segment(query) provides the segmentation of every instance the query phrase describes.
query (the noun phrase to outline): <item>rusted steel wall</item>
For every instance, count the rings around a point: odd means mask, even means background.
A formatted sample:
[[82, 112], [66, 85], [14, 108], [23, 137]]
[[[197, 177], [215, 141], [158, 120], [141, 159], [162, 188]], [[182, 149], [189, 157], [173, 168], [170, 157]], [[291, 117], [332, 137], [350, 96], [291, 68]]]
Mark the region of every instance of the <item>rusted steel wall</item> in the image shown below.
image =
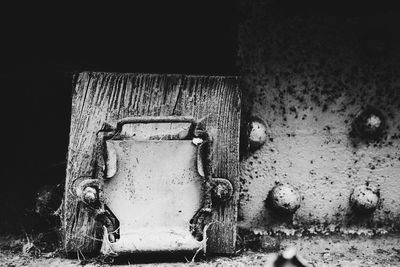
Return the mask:
[[[261, 147], [252, 151], [243, 149], [241, 167], [240, 226], [249, 228], [276, 231], [281, 230], [286, 233], [303, 233], [307, 228], [310, 232], [321, 231], [351, 231], [351, 229], [390, 230], [399, 225], [400, 214], [400, 70], [398, 16], [391, 12], [313, 12], [307, 9], [290, 11], [262, 1], [243, 1], [239, 4], [242, 15], [239, 29], [238, 58], [243, 80], [242, 88], [244, 92], [244, 122], [249, 122], [254, 115], [266, 123], [266, 141]], [[301, 207], [291, 216], [278, 215], [266, 206], [267, 194], [277, 182], [288, 183], [299, 190], [301, 197]], [[383, 113], [386, 124], [383, 135], [378, 141], [366, 140], [350, 134], [356, 114], [369, 105]], [[349, 198], [354, 187], [368, 183], [379, 188], [380, 198], [377, 209], [371, 214], [356, 214], [349, 204]]]

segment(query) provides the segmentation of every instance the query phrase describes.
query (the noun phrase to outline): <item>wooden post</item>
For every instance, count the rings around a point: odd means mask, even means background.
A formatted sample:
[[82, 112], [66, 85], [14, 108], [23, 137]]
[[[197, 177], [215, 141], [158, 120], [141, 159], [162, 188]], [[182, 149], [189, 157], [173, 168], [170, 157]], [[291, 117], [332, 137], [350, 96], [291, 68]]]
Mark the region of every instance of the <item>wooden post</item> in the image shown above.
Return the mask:
[[207, 232], [208, 241], [207, 246], [208, 252], [221, 254], [231, 254], [235, 252], [237, 212], [238, 187], [239, 133], [240, 109], [240, 96], [237, 77], [199, 76], [143, 74], [127, 74], [88, 72], [84, 72], [76, 75], [76, 81], [73, 91], [71, 124], [63, 219], [64, 247], [67, 252], [79, 251], [85, 253], [95, 252], [99, 247], [100, 242], [96, 236], [97, 227], [95, 219], [95, 211], [81, 203], [73, 193], [74, 182], [82, 177], [92, 177], [95, 171], [96, 158], [99, 148], [99, 138], [95, 135], [105, 122], [115, 124], [117, 120], [131, 116], [192, 116], [197, 119], [207, 116], [205, 120], [206, 128], [213, 139], [213, 177], [220, 177], [229, 179], [234, 188], [233, 197], [226, 203], [216, 208], [213, 217], [214, 222]]

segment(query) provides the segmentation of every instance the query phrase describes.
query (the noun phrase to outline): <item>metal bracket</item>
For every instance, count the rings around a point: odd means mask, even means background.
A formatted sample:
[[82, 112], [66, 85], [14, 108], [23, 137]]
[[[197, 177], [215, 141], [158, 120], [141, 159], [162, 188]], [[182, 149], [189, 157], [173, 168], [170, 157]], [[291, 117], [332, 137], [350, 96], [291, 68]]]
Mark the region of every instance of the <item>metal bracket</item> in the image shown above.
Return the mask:
[[[104, 153], [98, 162], [104, 163], [102, 175], [82, 181], [75, 191], [83, 202], [99, 209], [97, 220], [103, 224], [103, 243], [101, 252], [108, 255], [146, 251], [198, 250], [205, 247], [205, 232], [212, 219], [212, 207], [229, 199], [233, 192], [233, 187], [227, 179], [211, 177], [212, 171], [211, 160], [212, 140], [205, 129], [204, 118], [197, 121], [191, 117], [131, 117], [120, 120], [115, 126], [105, 123], [99, 133], [103, 133], [102, 140]], [[151, 129], [136, 136], [136, 132], [141, 127]], [[158, 131], [162, 124], [169, 124], [164, 133]], [[150, 210], [158, 211], [153, 215]], [[176, 202], [167, 204], [168, 200]], [[173, 207], [180, 207], [176, 211]]]

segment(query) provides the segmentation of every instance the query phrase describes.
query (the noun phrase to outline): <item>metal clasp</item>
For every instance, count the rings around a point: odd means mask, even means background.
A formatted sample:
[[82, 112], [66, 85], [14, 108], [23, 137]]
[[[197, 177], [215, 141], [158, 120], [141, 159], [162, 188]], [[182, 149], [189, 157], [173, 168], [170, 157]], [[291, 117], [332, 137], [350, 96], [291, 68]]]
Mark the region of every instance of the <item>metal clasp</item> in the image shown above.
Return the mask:
[[[103, 240], [101, 252], [107, 255], [137, 252], [166, 251], [197, 251], [206, 248], [205, 232], [212, 219], [213, 204], [227, 200], [232, 196], [233, 190], [231, 183], [225, 178], [211, 178], [211, 139], [206, 130], [203, 120], [196, 120], [191, 117], [130, 117], [118, 121], [115, 127], [105, 123], [100, 131], [104, 133], [103, 140], [104, 153], [100, 162], [104, 162], [104, 172], [94, 179], [102, 183], [91, 190], [91, 182], [87, 182], [80, 187], [81, 200], [89, 204], [100, 202], [98, 221], [103, 225]], [[100, 200], [93, 197], [99, 193], [102, 196]]]

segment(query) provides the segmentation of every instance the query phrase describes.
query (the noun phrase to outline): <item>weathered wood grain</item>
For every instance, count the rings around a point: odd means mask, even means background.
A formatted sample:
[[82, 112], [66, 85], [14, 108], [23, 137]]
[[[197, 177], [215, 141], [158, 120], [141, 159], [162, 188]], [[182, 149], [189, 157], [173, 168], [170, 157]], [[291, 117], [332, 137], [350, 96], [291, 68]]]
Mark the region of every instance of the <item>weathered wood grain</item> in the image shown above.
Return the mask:
[[228, 178], [236, 189], [233, 198], [225, 204], [216, 207], [213, 216], [214, 222], [207, 233], [208, 241], [208, 252], [215, 253], [234, 253], [235, 249], [238, 191], [239, 130], [240, 112], [240, 96], [237, 77], [167, 75], [145, 74], [127, 74], [83, 72], [77, 75], [73, 93], [70, 137], [66, 183], [66, 188], [63, 224], [65, 250], [69, 252], [73, 251], [90, 252], [95, 251], [100, 243], [96, 239], [96, 227], [94, 218], [95, 212], [86, 206], [80, 203], [71, 191], [72, 186], [75, 180], [83, 176], [93, 176], [99, 145], [99, 138], [95, 135], [105, 121], [114, 125], [117, 120], [130, 116], [192, 116], [197, 119], [207, 116], [205, 120], [206, 128], [214, 140], [213, 145], [213, 177]]

